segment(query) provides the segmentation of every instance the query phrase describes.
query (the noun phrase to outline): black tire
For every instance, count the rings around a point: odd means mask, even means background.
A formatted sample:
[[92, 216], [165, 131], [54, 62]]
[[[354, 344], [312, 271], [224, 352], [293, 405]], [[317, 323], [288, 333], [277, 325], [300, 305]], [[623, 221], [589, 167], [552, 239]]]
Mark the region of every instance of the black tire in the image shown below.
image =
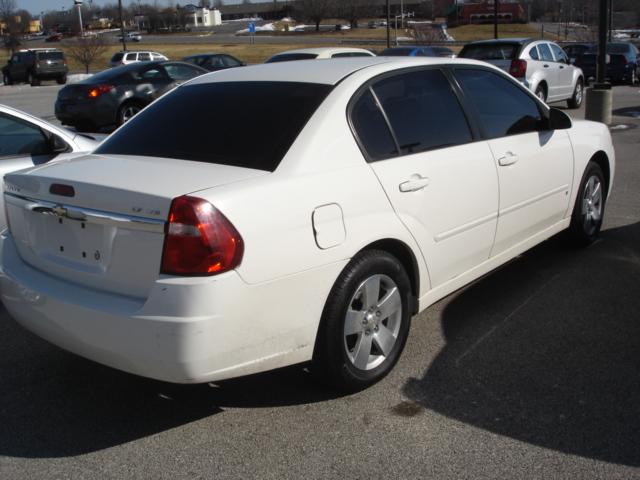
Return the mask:
[[144, 108], [144, 107], [141, 103], [133, 101], [128, 101], [121, 105], [117, 113], [117, 125], [120, 126], [133, 117], [128, 115], [128, 114], [135, 110], [134, 115]]
[[61, 85], [66, 84], [67, 80], [67, 76], [66, 74], [62, 76], [56, 78], [56, 82]]
[[32, 72], [28, 73], [27, 82], [28, 84], [29, 82], [32, 87], [35, 86], [39, 86], [40, 84], [41, 83], [39, 78], [32, 73], [30, 73]]
[[[591, 160], [588, 164], [581, 180], [580, 186], [572, 214], [569, 232], [571, 239], [576, 246], [587, 246], [594, 242], [599, 235], [602, 225], [604, 216], [607, 192], [604, 175], [600, 166]], [[599, 200], [594, 200], [595, 195], [590, 191], [599, 191]], [[594, 183], [599, 185], [596, 189]]]
[[545, 86], [541, 84], [536, 87], [535, 94], [539, 99], [546, 103], [547, 96], [547, 92]]
[[13, 81], [10, 75], [11, 74], [5, 73], [3, 75], [3, 84], [6, 85], [13, 85]]
[[578, 79], [571, 99], [567, 100], [568, 107], [571, 109], [575, 109], [580, 108], [583, 102], [584, 94], [584, 87], [582, 79]]
[[[402, 353], [410, 327], [412, 298], [410, 280], [401, 263], [393, 256], [382, 250], [367, 250], [356, 255], [343, 270], [332, 288], [324, 308], [314, 350], [312, 370], [321, 379], [337, 390], [347, 393], [361, 390], [379, 381], [391, 371]], [[372, 302], [367, 300], [365, 285], [378, 279], [377, 299]], [[357, 333], [347, 334], [344, 330], [347, 325], [357, 326]], [[384, 316], [383, 299], [387, 299], [387, 311], [394, 313]], [[356, 367], [357, 358], [365, 360], [364, 368]], [[387, 344], [388, 353], [384, 355], [384, 336], [391, 342]], [[357, 351], [362, 345], [369, 345], [361, 348], [364, 355], [358, 357]], [[352, 312], [351, 323], [347, 321], [348, 310]], [[390, 332], [395, 332], [395, 336], [388, 337]], [[366, 305], [377, 305], [370, 309]], [[394, 294], [393, 285], [397, 288]]]

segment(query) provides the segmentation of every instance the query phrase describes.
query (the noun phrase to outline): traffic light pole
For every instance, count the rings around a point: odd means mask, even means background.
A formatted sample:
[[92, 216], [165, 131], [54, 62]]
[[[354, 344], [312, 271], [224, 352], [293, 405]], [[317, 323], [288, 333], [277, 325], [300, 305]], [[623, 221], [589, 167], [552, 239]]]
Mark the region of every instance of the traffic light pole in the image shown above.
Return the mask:
[[612, 95], [611, 84], [606, 81], [607, 47], [608, 17], [608, 0], [599, 0], [599, 19], [598, 46], [596, 82], [593, 87], [587, 90], [585, 118], [607, 124], [610, 124], [612, 120]]

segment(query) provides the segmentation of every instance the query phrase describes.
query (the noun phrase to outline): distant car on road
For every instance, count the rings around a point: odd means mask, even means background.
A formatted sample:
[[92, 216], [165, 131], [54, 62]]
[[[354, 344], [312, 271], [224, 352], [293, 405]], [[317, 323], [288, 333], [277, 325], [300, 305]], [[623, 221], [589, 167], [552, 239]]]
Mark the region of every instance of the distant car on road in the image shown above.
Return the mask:
[[538, 96], [543, 102], [550, 102], [567, 101], [569, 108], [579, 108], [583, 101], [584, 95], [585, 78], [581, 69], [572, 65], [567, 55], [561, 47], [555, 43], [550, 41], [519, 38], [509, 39], [489, 40], [474, 42], [465, 45], [458, 56], [464, 58], [486, 61], [509, 73]]
[[119, 51], [113, 55], [110, 61], [110, 66], [113, 67], [138, 62], [161, 61], [165, 61], [170, 60], [166, 56], [158, 52], [146, 51]]
[[24, 82], [28, 83], [32, 86], [39, 86], [42, 80], [55, 79], [58, 84], [65, 84], [67, 80], [68, 67], [64, 54], [61, 50], [49, 48], [35, 49], [22, 50], [13, 54], [8, 61], [7, 65], [2, 68], [3, 82], [6, 86], [18, 82]]
[[[11, 172], [47, 162], [55, 158], [69, 157], [84, 152], [92, 151], [97, 146], [99, 142], [88, 136], [72, 132], [55, 126], [43, 120], [16, 109], [0, 104], [0, 178]], [[3, 198], [0, 197], [0, 229], [4, 229], [5, 225]]]
[[[125, 41], [134, 42], [139, 42], [143, 39], [142, 38], [141, 34], [138, 32], [128, 32], [130, 33], [125, 33], [124, 37]], [[122, 41], [123, 40], [123, 36], [119, 35], [117, 40]]]
[[55, 107], [55, 116], [65, 125], [70, 125], [81, 131], [96, 131], [100, 128], [123, 124], [154, 100], [185, 81], [208, 72], [203, 68], [184, 62], [138, 62], [106, 70], [77, 83], [67, 86], [59, 91]]
[[[640, 76], [640, 52], [634, 44], [629, 42], [616, 42], [607, 44], [608, 62], [606, 66], [606, 77], [611, 81], [617, 83], [626, 83], [633, 85], [637, 83]], [[595, 79], [597, 67], [597, 45], [593, 45], [590, 49], [576, 58], [576, 65], [583, 69], [586, 79]]]
[[183, 61], [202, 67], [209, 71], [216, 71], [225, 69], [238, 67], [247, 65], [246, 63], [228, 54], [222, 53], [211, 53], [207, 54], [202, 54], [194, 55], [183, 58]]
[[371, 57], [376, 55], [372, 52], [366, 49], [354, 48], [337, 47], [335, 48], [314, 48], [291, 50], [279, 53], [267, 59], [265, 63], [270, 63], [299, 60], [320, 59], [355, 57]]
[[399, 46], [386, 49], [377, 55], [382, 56], [407, 56], [430, 57], [444, 57], [453, 58], [455, 55], [453, 51], [447, 47], [433, 46]]

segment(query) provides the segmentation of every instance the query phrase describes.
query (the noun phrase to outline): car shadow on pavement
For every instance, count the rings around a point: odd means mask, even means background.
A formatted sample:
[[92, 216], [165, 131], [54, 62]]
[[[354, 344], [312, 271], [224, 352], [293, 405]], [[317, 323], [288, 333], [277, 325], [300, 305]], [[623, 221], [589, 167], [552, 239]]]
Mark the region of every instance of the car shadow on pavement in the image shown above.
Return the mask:
[[576, 250], [566, 245], [562, 237], [555, 237], [459, 293], [442, 312], [442, 327], [447, 342], [421, 379], [411, 379], [403, 388], [405, 396], [426, 408], [473, 426], [552, 450], [615, 463], [640, 466], [640, 224], [603, 231], [599, 241], [587, 249]]
[[5, 317], [0, 323], [0, 456], [32, 458], [66, 457], [92, 452], [133, 441], [224, 412], [224, 408], [269, 407], [319, 402], [336, 397], [329, 391], [316, 384], [302, 365], [215, 384], [185, 385], [170, 384], [124, 373], [81, 358], [52, 346], [22, 329], [3, 312]]

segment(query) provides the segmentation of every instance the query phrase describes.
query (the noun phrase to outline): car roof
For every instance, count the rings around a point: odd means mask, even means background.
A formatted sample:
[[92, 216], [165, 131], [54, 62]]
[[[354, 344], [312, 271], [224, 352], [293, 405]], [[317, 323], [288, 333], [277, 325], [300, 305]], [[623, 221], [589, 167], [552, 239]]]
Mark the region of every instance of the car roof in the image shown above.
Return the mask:
[[323, 54], [321, 53], [329, 54], [347, 52], [363, 52], [372, 53], [365, 49], [359, 48], [337, 47], [317, 47], [315, 48], [297, 49], [280, 52], [273, 55], [273, 57], [286, 54], [301, 54], [299, 53], [308, 54]]
[[483, 65], [487, 63], [466, 59], [456, 59], [437, 57], [406, 57], [359, 57], [324, 59], [311, 62], [303, 60], [278, 63], [269, 63], [249, 66], [241, 69], [237, 68], [213, 72], [196, 78], [188, 82], [189, 85], [219, 82], [240, 82], [261, 81], [315, 83], [320, 84], [335, 85], [348, 76], [358, 71], [384, 64], [391, 64], [397, 68], [419, 66], [454, 64]]
[[540, 39], [524, 38], [502, 38], [500, 39], [495, 39], [481, 40], [468, 43], [467, 45], [472, 45], [493, 44], [514, 43], [524, 45]]

